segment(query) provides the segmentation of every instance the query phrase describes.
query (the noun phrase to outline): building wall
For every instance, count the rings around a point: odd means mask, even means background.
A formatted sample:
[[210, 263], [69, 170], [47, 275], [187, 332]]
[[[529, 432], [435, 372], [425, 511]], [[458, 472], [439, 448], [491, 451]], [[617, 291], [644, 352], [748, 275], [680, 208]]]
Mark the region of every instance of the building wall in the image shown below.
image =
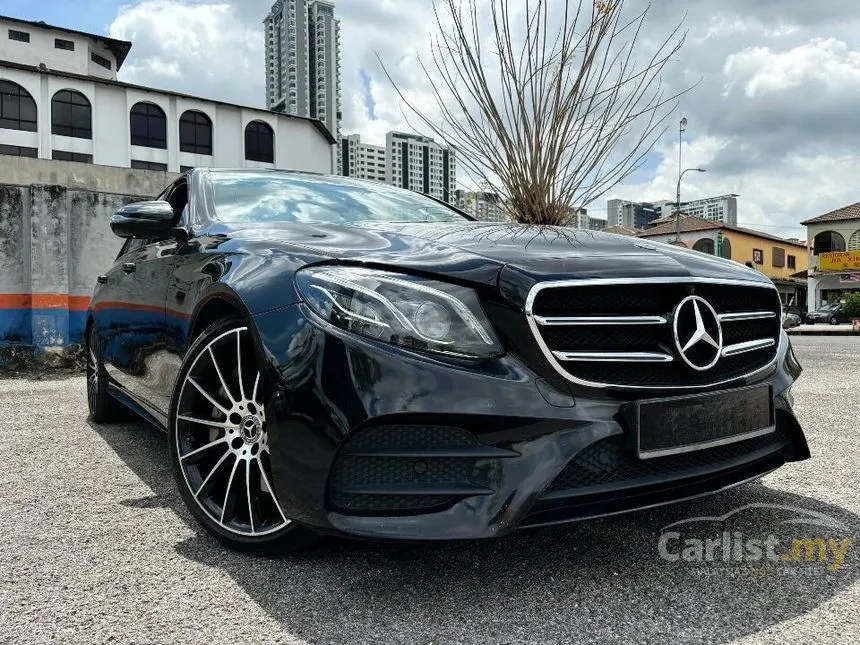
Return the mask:
[[[94, 164], [127, 167], [135, 160], [167, 164], [169, 172], [179, 172], [182, 166], [251, 168], [270, 167], [328, 173], [333, 171], [333, 146], [309, 120], [292, 118], [269, 111], [231, 105], [159, 91], [54, 75], [6, 67], [0, 63], [0, 79], [8, 79], [24, 87], [35, 100], [38, 112], [38, 133], [0, 129], [0, 144], [4, 144], [38, 148], [38, 158], [50, 159], [54, 150], [92, 154]], [[77, 90], [87, 97], [92, 107], [92, 140], [51, 135], [51, 98], [62, 89]], [[140, 101], [158, 105], [167, 116], [167, 150], [130, 145], [130, 109]], [[213, 156], [179, 152], [179, 121], [183, 113], [188, 109], [200, 110], [212, 120]], [[253, 119], [269, 123], [275, 134], [274, 164], [245, 160], [244, 129]]]
[[[65, 32], [55, 29], [39, 29], [33, 26], [0, 19], [0, 60], [14, 61], [26, 65], [38, 66], [43, 63], [49, 69], [116, 80], [117, 65], [116, 57], [103, 43], [85, 36]], [[30, 43], [11, 40], [8, 36], [9, 29], [29, 33]], [[92, 51], [111, 62], [111, 71], [90, 61]], [[74, 51], [58, 49], [54, 46], [57, 38], [74, 42]]]
[[[49, 185], [11, 186], [3, 184], [0, 188], [0, 348], [15, 346], [30, 348], [63, 348], [82, 341], [87, 306], [98, 275], [111, 265], [122, 243], [121, 239], [112, 234], [108, 225], [109, 216], [120, 206], [146, 197]], [[162, 177], [141, 177], [131, 183], [146, 187]], [[109, 178], [104, 184], [111, 184], [117, 178]], [[126, 171], [138, 174], [150, 171]]]
[[[759, 249], [763, 251], [763, 264], [753, 263], [753, 267], [773, 279], [786, 279], [792, 275], [806, 270], [808, 265], [807, 255], [805, 247], [787, 243], [781, 243], [765, 238], [760, 238], [725, 229], [722, 234], [731, 241], [732, 249], [732, 259], [739, 262], [744, 263], [748, 261], [753, 262], [754, 249]], [[784, 250], [785, 256], [784, 266], [780, 267], [774, 266], [774, 256], [773, 251], [778, 248]], [[789, 256], [793, 256], [795, 260], [795, 268], [789, 268]]]
[[[800, 246], [745, 234], [730, 230], [720, 229], [710, 229], [701, 231], [686, 231], [681, 233], [681, 241], [688, 248], [693, 249], [696, 243], [704, 239], [710, 239], [714, 243], [715, 255], [720, 245], [719, 236], [729, 240], [731, 247], [731, 258], [726, 258], [740, 263], [753, 262], [753, 249], [759, 249], [763, 251], [763, 263], [759, 264], [753, 263], [753, 267], [773, 279], [785, 279], [796, 273], [806, 270], [807, 266], [806, 249]], [[773, 267], [773, 248], [782, 248], [785, 252], [785, 267]], [[646, 237], [647, 240], [668, 243], [676, 238], [674, 232], [660, 235]], [[795, 256], [795, 268], [788, 268], [788, 255]]]
[[814, 243], [815, 237], [822, 232], [832, 231], [840, 234], [845, 241], [845, 246], [846, 250], [860, 250], [860, 219], [856, 219], [809, 224], [807, 226], [808, 260], [811, 274], [819, 272], [819, 257], [815, 254]]
[[822, 232], [832, 231], [840, 234], [845, 241], [846, 250], [860, 250], [860, 219], [835, 221], [807, 224], [808, 259], [809, 267], [809, 307], [810, 311], [828, 302], [834, 302], [842, 299], [849, 293], [860, 290], [860, 281], [857, 273], [847, 272], [820, 271], [819, 256], [815, 254], [814, 243], [815, 237]]

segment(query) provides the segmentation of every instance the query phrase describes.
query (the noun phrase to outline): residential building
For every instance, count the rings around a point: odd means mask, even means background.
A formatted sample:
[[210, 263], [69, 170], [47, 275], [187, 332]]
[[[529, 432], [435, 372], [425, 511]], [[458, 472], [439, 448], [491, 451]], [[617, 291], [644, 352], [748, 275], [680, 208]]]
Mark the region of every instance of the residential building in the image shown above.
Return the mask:
[[454, 197], [451, 203], [481, 221], [496, 222], [508, 222], [512, 221], [502, 197], [494, 192], [471, 192], [458, 189], [454, 191]]
[[585, 230], [590, 229], [590, 219], [586, 208], [579, 207], [581, 208], [572, 208], [568, 211], [571, 213], [571, 218], [568, 224], [568, 227]]
[[602, 231], [606, 230], [607, 226], [607, 220], [593, 217], [589, 217], [589, 224], [588, 229], [596, 231]]
[[345, 176], [371, 180], [385, 183], [387, 178], [386, 147], [362, 143], [358, 134], [340, 136], [339, 151], [341, 160], [340, 173]]
[[654, 205], [647, 202], [636, 202], [620, 199], [611, 199], [607, 201], [607, 222], [609, 226], [617, 225], [627, 228], [641, 229], [660, 216], [660, 210]]
[[[751, 266], [771, 279], [777, 287], [784, 304], [806, 306], [806, 271], [808, 264], [806, 244], [781, 238], [750, 229], [742, 228], [694, 216], [686, 216], [681, 219], [680, 246], [704, 253], [718, 256]], [[676, 222], [672, 220], [637, 233], [638, 237], [658, 242], [674, 243], [676, 236]]]
[[835, 210], [802, 222], [807, 228], [807, 236], [808, 260], [809, 309], [812, 310], [826, 303], [838, 302], [849, 294], [860, 290], [860, 202]]
[[419, 135], [395, 132], [389, 132], [386, 136], [386, 175], [387, 183], [432, 196], [448, 203], [453, 203], [455, 199], [456, 177], [456, 150], [436, 143], [433, 139]]
[[[676, 205], [675, 201], [635, 202], [619, 199], [609, 199], [607, 203], [607, 218], [610, 225], [615, 224], [629, 228], [645, 229], [652, 225], [660, 224], [675, 216], [676, 210]], [[682, 202], [681, 209], [682, 213], [713, 221], [722, 222], [732, 226], [737, 226], [737, 193]]]
[[327, 0], [277, 0], [264, 20], [266, 75], [266, 106], [273, 111], [318, 119], [335, 135], [339, 132], [341, 83], [339, 42], [340, 26], [334, 14], [334, 2]]
[[130, 51], [132, 43], [35, 22], [0, 16], [0, 154], [132, 168], [178, 172], [193, 167], [219, 166], [226, 167], [285, 168], [324, 172], [334, 171], [334, 137], [320, 121], [116, 81], [116, 75]]
[[[740, 195], [731, 194], [711, 197], [681, 203], [681, 210], [690, 215], [708, 220], [720, 222], [733, 226], [737, 226], [737, 197]], [[674, 202], [669, 202], [661, 207], [661, 215], [674, 214]]]

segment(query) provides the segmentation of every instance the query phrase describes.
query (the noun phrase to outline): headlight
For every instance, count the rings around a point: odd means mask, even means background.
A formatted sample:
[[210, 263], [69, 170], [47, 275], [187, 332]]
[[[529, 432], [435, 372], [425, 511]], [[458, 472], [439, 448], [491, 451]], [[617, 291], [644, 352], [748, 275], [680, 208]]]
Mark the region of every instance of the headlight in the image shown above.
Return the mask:
[[323, 266], [300, 270], [296, 276], [298, 290], [306, 304], [319, 316], [330, 323], [354, 333], [412, 349], [468, 358], [485, 358], [502, 355], [504, 351], [487, 321], [474, 291], [464, 287], [407, 275], [354, 267], [329, 267]]

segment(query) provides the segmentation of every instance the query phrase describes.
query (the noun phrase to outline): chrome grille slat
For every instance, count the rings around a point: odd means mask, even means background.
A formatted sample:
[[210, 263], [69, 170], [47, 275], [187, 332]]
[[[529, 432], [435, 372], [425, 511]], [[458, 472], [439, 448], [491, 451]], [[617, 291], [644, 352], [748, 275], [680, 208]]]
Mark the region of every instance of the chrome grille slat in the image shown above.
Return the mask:
[[667, 318], [663, 316], [553, 316], [549, 317], [545, 316], [534, 316], [536, 323], [543, 326], [555, 326], [568, 325], [572, 326], [581, 325], [662, 325], [668, 322]]
[[[634, 390], [690, 390], [715, 387], [755, 377], [773, 368], [781, 335], [779, 295], [773, 283], [712, 278], [655, 277], [641, 278], [558, 280], [535, 284], [529, 292], [525, 306], [527, 322], [544, 357], [563, 378], [582, 386]], [[722, 328], [723, 340], [718, 359], [711, 368], [695, 371], [679, 355], [674, 318], [677, 305], [692, 293], [709, 303]]]
[[740, 311], [738, 312], [730, 312], [719, 314], [719, 320], [722, 322], [734, 322], [752, 320], [775, 318], [777, 313], [770, 311]]
[[726, 346], [722, 349], [722, 357], [728, 357], [744, 353], [754, 351], [771, 347], [775, 345], [774, 339], [768, 338], [764, 339], [756, 339]]
[[586, 362], [590, 361], [601, 362], [671, 362], [675, 359], [669, 354], [657, 352], [571, 352], [553, 351], [553, 355], [560, 360], [565, 361], [579, 361]]

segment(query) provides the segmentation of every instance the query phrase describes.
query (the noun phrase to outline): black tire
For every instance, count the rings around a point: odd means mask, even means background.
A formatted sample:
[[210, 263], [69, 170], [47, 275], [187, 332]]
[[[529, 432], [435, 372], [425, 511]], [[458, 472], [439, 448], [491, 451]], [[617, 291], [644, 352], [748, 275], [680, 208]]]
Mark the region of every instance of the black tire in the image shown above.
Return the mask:
[[832, 316], [828, 321], [830, 325], [836, 325], [839, 323], [838, 319], [834, 316]]
[[111, 423], [127, 420], [129, 416], [129, 410], [108, 393], [108, 376], [102, 361], [98, 333], [93, 325], [87, 336], [85, 349], [87, 366], [87, 394], [90, 417], [95, 423]]
[[214, 323], [195, 340], [184, 357], [172, 396], [168, 422], [169, 447], [174, 476], [181, 495], [190, 512], [207, 532], [232, 549], [254, 554], [277, 555], [303, 548], [316, 539], [316, 534], [286, 517], [276, 499], [268, 458], [268, 438], [265, 420], [266, 385], [250, 329], [243, 321], [231, 318]]

